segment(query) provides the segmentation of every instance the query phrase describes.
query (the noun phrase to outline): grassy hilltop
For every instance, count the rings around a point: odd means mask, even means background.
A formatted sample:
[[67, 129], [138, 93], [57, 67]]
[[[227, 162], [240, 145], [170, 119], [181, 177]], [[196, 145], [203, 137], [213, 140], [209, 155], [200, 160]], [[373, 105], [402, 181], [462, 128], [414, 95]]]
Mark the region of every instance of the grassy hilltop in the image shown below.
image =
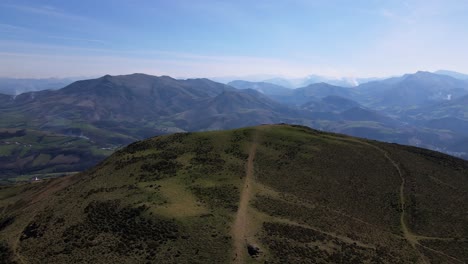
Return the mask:
[[86, 172], [61, 178], [0, 188], [0, 263], [70, 263], [77, 262], [100, 263], [267, 263], [463, 263], [468, 261], [468, 192], [468, 162], [432, 151], [320, 132], [304, 127], [284, 125], [266, 125], [233, 130], [197, 133], [181, 133], [157, 137], [134, 143], [114, 154], [97, 166]]

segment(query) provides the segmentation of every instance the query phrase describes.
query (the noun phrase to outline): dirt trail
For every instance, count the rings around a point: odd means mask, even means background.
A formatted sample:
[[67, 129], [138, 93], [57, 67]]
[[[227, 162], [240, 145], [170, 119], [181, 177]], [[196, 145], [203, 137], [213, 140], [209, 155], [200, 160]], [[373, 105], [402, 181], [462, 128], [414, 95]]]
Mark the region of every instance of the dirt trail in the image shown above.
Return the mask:
[[467, 238], [451, 237], [436, 237], [428, 236], [414, 235], [414, 236], [418, 241], [423, 240], [431, 240], [446, 241], [450, 241], [457, 240], [460, 242], [467, 242], [468, 240]]
[[398, 173], [401, 180], [399, 191], [400, 209], [401, 212], [400, 217], [400, 223], [403, 233], [404, 238], [408, 241], [415, 250], [419, 252], [417, 249], [416, 245], [419, 245], [417, 236], [412, 233], [411, 232], [406, 223], [406, 208], [405, 193], [404, 195], [406, 180], [402, 171], [397, 162], [391, 158], [389, 154], [383, 149], [375, 145], [368, 143], [364, 141], [351, 139], [342, 139], [345, 141], [357, 142], [375, 149], [382, 153], [388, 161], [390, 161], [392, 165]]
[[397, 162], [391, 158], [387, 152], [379, 147], [368, 143], [363, 143], [370, 146], [371, 146], [377, 150], [384, 154], [385, 158], [392, 163], [393, 166], [397, 171], [401, 179], [401, 182], [399, 190], [400, 210], [401, 211], [400, 216], [400, 223], [403, 233], [404, 237], [408, 242], [415, 250], [418, 254], [422, 263], [427, 263], [425, 256], [418, 250], [417, 246], [419, 243], [417, 237], [411, 232], [406, 223], [406, 210], [405, 193], [404, 195], [406, 180]]
[[452, 260], [457, 262], [458, 263], [467, 263], [461, 260], [446, 254], [444, 252], [437, 250], [421, 245], [418, 246], [422, 246], [421, 247], [438, 254], [446, 257]]
[[253, 193], [254, 177], [254, 161], [256, 152], [257, 144], [258, 134], [259, 133], [255, 132], [250, 148], [246, 168], [246, 174], [240, 196], [240, 202], [232, 228], [231, 232], [233, 241], [234, 250], [234, 254], [232, 263], [245, 263], [245, 259], [247, 251], [247, 239], [248, 235], [247, 231], [248, 227], [248, 211], [249, 203]]
[[418, 243], [416, 238], [415, 237], [410, 231], [407, 225], [405, 220], [406, 210], [406, 205], [404, 192], [406, 180], [405, 179], [398, 164], [388, 155], [388, 153], [383, 150], [379, 148], [378, 148], [392, 164], [397, 171], [401, 179], [401, 184], [399, 190], [400, 208], [401, 212], [400, 217], [400, 222], [405, 239], [415, 248], [417, 243]]
[[273, 217], [274, 221], [274, 222], [291, 225], [298, 226], [303, 228], [310, 229], [315, 231], [332, 237], [342, 241], [349, 244], [355, 244], [362, 247], [367, 248], [375, 249], [374, 245], [367, 244], [357, 240], [350, 238], [346, 236], [339, 235], [332, 232], [327, 232], [315, 227], [304, 223], [300, 223], [296, 221], [285, 218], [279, 217]]
[[401, 179], [401, 182], [399, 190], [400, 210], [401, 211], [400, 218], [400, 222], [404, 237], [412, 246], [414, 248], [416, 248], [416, 244], [418, 244], [418, 241], [414, 234], [411, 233], [406, 223], [405, 219], [406, 211], [406, 207], [405, 196], [404, 192], [405, 188], [406, 180], [397, 162], [392, 159], [385, 150], [382, 149], [374, 145], [370, 144], [367, 145], [371, 146], [384, 154], [385, 158], [392, 163], [393, 166], [397, 171]]
[[[385, 158], [391, 162], [393, 166], [397, 171], [401, 179], [401, 183], [399, 191], [400, 204], [401, 210], [400, 218], [400, 222], [404, 237], [420, 256], [423, 263], [427, 263], [426, 257], [418, 250], [418, 246], [419, 246], [436, 253], [462, 263], [462, 261], [455, 258], [440, 251], [430, 248], [419, 243], [420, 240], [436, 240], [447, 241], [452, 238], [433, 237], [418, 235], [412, 233], [408, 227], [405, 220], [406, 216], [406, 208], [404, 190], [406, 181], [404, 175], [401, 170], [397, 162], [393, 160], [387, 152], [383, 149], [377, 146], [367, 142], [359, 140], [353, 139], [343, 138], [342, 141], [354, 142], [369, 146], [379, 151], [384, 154]], [[455, 187], [444, 183], [437, 179], [430, 177], [432, 178], [440, 183], [456, 189]]]
[[401, 211], [400, 218], [400, 222], [404, 237], [421, 257], [420, 259], [422, 263], [427, 263], [426, 257], [424, 255], [418, 248], [418, 246], [439, 254], [446, 257], [461, 263], [464, 263], [458, 259], [444, 253], [438, 250], [435, 250], [426, 246], [420, 244], [418, 240], [439, 240], [443, 241], [446, 240], [450, 240], [450, 238], [430, 237], [417, 235], [412, 233], [406, 223], [406, 207], [405, 196], [404, 192], [406, 180], [397, 162], [391, 158], [387, 152], [381, 148], [372, 144], [363, 142], [361, 143], [372, 147], [384, 154], [385, 158], [391, 162], [393, 166], [397, 171], [401, 179], [401, 183], [399, 191], [400, 205]]

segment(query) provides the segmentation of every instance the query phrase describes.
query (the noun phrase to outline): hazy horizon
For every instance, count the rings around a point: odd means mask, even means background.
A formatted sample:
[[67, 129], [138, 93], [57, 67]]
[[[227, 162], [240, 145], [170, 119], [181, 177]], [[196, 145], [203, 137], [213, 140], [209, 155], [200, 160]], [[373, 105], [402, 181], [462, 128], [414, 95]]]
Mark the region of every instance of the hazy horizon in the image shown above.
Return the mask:
[[0, 54], [3, 62], [0, 66], [0, 77], [43, 78], [55, 77], [115, 75], [138, 72], [155, 75], [166, 75], [183, 78], [200, 77], [213, 78], [217, 77], [266, 75], [298, 78], [313, 74], [332, 77], [387, 77], [422, 71], [433, 71], [444, 69], [468, 73], [468, 55], [464, 50], [468, 43], [464, 27], [467, 21], [468, 2], [458, 1], [309, 1], [302, 0], [287, 1], [237, 1], [233, 3], [225, 1], [124, 1], [52, 1], [4, 0], [0, 5]]
[[[295, 81], [299, 83], [308, 79], [309, 78], [320, 77], [325, 79], [317, 82], [324, 82], [336, 80], [349, 81], [349, 82], [356, 81], [359, 79], [366, 79], [370, 81], [375, 80], [382, 80], [395, 77], [400, 77], [407, 74], [415, 74], [418, 72], [428, 72], [417, 70], [419, 71], [405, 73], [400, 75], [378, 76], [365, 77], [355, 76], [336, 76], [316, 75], [312, 74], [301, 76], [288, 76], [271, 74], [247, 75], [206, 76], [176, 76], [164, 74], [156, 74], [141, 72], [133, 72], [114, 74], [106, 73], [101, 75], [85, 76], [59, 76], [31, 77], [27, 76], [23, 77], [5, 76], [0, 76], [1, 79], [36, 80], [69, 80], [73, 81], [99, 78], [108, 75], [115, 76], [137, 74], [142, 74], [155, 76], [159, 77], [164, 76], [168, 76], [175, 79], [191, 79], [206, 78], [216, 82], [225, 83], [237, 80], [256, 82], [268, 82], [275, 79], [280, 79], [286, 81], [292, 81], [291, 85], [293, 85]], [[446, 71], [463, 74], [465, 73], [442, 69], [437, 71]], [[294, 88], [298, 88], [297, 84]], [[435, 70], [433, 73], [438, 73]]]

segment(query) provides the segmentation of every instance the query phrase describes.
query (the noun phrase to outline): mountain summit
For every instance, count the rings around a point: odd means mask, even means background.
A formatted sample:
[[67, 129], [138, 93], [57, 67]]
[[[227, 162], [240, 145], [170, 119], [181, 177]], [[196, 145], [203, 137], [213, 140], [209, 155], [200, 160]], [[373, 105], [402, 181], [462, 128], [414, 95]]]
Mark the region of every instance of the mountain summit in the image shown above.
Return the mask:
[[252, 261], [275, 263], [338, 263], [345, 260], [357, 263], [462, 263], [467, 261], [467, 213], [468, 162], [432, 151], [321, 132], [300, 126], [267, 125], [226, 131], [195, 133], [180, 133], [152, 138], [132, 144], [114, 154], [99, 165], [84, 173], [56, 179], [0, 188], [0, 253], [4, 261], [46, 263], [136, 263], [244, 263]]

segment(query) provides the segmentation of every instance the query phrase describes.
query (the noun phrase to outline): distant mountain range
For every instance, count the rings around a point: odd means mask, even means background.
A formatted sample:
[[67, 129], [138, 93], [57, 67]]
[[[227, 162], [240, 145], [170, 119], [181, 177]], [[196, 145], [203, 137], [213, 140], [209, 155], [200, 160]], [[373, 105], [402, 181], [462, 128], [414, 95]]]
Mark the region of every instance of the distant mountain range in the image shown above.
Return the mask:
[[[240, 89], [254, 89], [277, 101], [292, 107], [313, 112], [313, 121], [307, 124], [313, 127], [329, 131], [333, 131], [352, 135], [421, 146], [447, 152], [456, 155], [467, 157], [468, 147], [464, 139], [467, 134], [464, 129], [464, 125], [468, 116], [468, 82], [462, 78], [464, 74], [451, 74], [455, 77], [444, 74], [439, 74], [427, 72], [419, 72], [382, 80], [370, 81], [351, 88], [336, 86], [325, 83], [318, 83], [295, 89], [287, 89], [276, 84], [236, 81], [228, 84]], [[326, 97], [332, 97], [327, 100], [323, 101]]]
[[[468, 82], [445, 75], [423, 72], [369, 82], [351, 88], [322, 83], [316, 83], [293, 89], [265, 82], [232, 81], [227, 85], [204, 79], [194, 79], [180, 80], [165, 76], [160, 77], [142, 74], [114, 76], [107, 75], [99, 78], [74, 82], [61, 89], [22, 93], [18, 95], [0, 95], [0, 128], [8, 129], [42, 131], [62, 136], [86, 138], [99, 148], [112, 149], [147, 137], [181, 131], [198, 131], [227, 129], [261, 124], [282, 123], [300, 124], [327, 131], [349, 134], [355, 136], [422, 147], [444, 152], [468, 159], [468, 134], [465, 129], [468, 125]], [[32, 157], [22, 167], [29, 167], [37, 157]]]
[[[376, 77], [361, 78], [349, 77], [328, 77], [314, 74], [301, 78], [292, 78], [280, 77], [272, 75], [231, 76], [225, 77], [218, 77], [208, 78], [214, 81], [227, 84], [241, 80], [248, 82], [275, 84], [284, 88], [288, 88], [293, 89], [307, 86], [316, 83], [326, 83], [337, 86], [348, 87], [354, 87], [369, 82], [387, 79], [388, 78]], [[83, 77], [51, 78], [44, 78], [40, 79], [28, 78], [14, 78], [0, 77], [0, 93], [2, 94], [17, 95], [25, 92], [47, 90], [47, 89], [54, 90], [62, 88], [75, 81], [87, 79]], [[468, 75], [454, 71], [444, 70], [439, 70], [434, 72], [435, 74], [451, 76], [452, 77], [463, 80], [468, 80]], [[175, 78], [179, 80], [184, 78]]]
[[23, 126], [32, 126], [49, 131], [76, 136], [85, 135], [98, 143], [119, 144], [126, 144], [138, 139], [180, 129], [170, 124], [162, 124], [167, 122], [164, 118], [193, 108], [204, 99], [214, 97], [226, 90], [234, 90], [234, 88], [205, 79], [177, 80], [166, 76], [158, 77], [141, 74], [133, 74], [122, 76], [111, 76], [107, 75], [100, 78], [75, 82], [62, 89], [55, 91], [28, 92], [11, 98], [2, 104], [2, 109], [6, 119], [15, 122], [30, 121]]
[[311, 84], [320, 83], [326, 83], [337, 86], [348, 87], [354, 87], [360, 84], [381, 79], [382, 78], [356, 78], [348, 77], [350, 78], [345, 77], [341, 78], [328, 77], [316, 75], [310, 75], [304, 78], [289, 79], [285, 78], [274, 78], [263, 80], [266, 82], [274, 84], [283, 86], [289, 88], [297, 88], [307, 86]]
[[240, 76], [216, 77], [210, 79], [218, 82], [227, 83], [239, 80], [257, 83], [262, 82], [273, 84], [287, 88], [293, 89], [306, 86], [315, 83], [319, 83], [324, 82], [333, 85], [347, 87], [354, 87], [360, 84], [372, 81], [384, 79], [385, 78], [369, 77], [371, 78], [341, 77], [334, 77], [324, 76], [313, 74], [303, 77], [289, 77], [270, 75], [262, 75]]
[[433, 72], [436, 74], [451, 76], [451, 77], [463, 80], [468, 80], [468, 74], [465, 74], [453, 71], [447, 70], [440, 70]]
[[231, 86], [240, 89], [252, 89], [257, 91], [263, 94], [280, 96], [285, 95], [291, 95], [293, 92], [293, 90], [289, 88], [284, 87], [280, 85], [275, 84], [266, 82], [253, 82], [241, 80], [237, 80], [227, 83]]
[[397, 77], [379, 81], [371, 82], [360, 85], [357, 89], [361, 95], [360, 101], [376, 109], [384, 109], [398, 111], [404, 109], [425, 106], [445, 101], [449, 101], [466, 95], [468, 90], [468, 82], [444, 75], [435, 74], [427, 72], [418, 72], [414, 74], [407, 74], [401, 77]]
[[81, 78], [54, 78], [40, 79], [36, 79], [28, 78], [30, 79], [12, 78], [0, 78], [0, 93], [4, 94], [13, 95], [18, 95], [22, 93], [33, 91], [50, 90], [54, 90], [62, 88], [71, 83], [80, 79]]

